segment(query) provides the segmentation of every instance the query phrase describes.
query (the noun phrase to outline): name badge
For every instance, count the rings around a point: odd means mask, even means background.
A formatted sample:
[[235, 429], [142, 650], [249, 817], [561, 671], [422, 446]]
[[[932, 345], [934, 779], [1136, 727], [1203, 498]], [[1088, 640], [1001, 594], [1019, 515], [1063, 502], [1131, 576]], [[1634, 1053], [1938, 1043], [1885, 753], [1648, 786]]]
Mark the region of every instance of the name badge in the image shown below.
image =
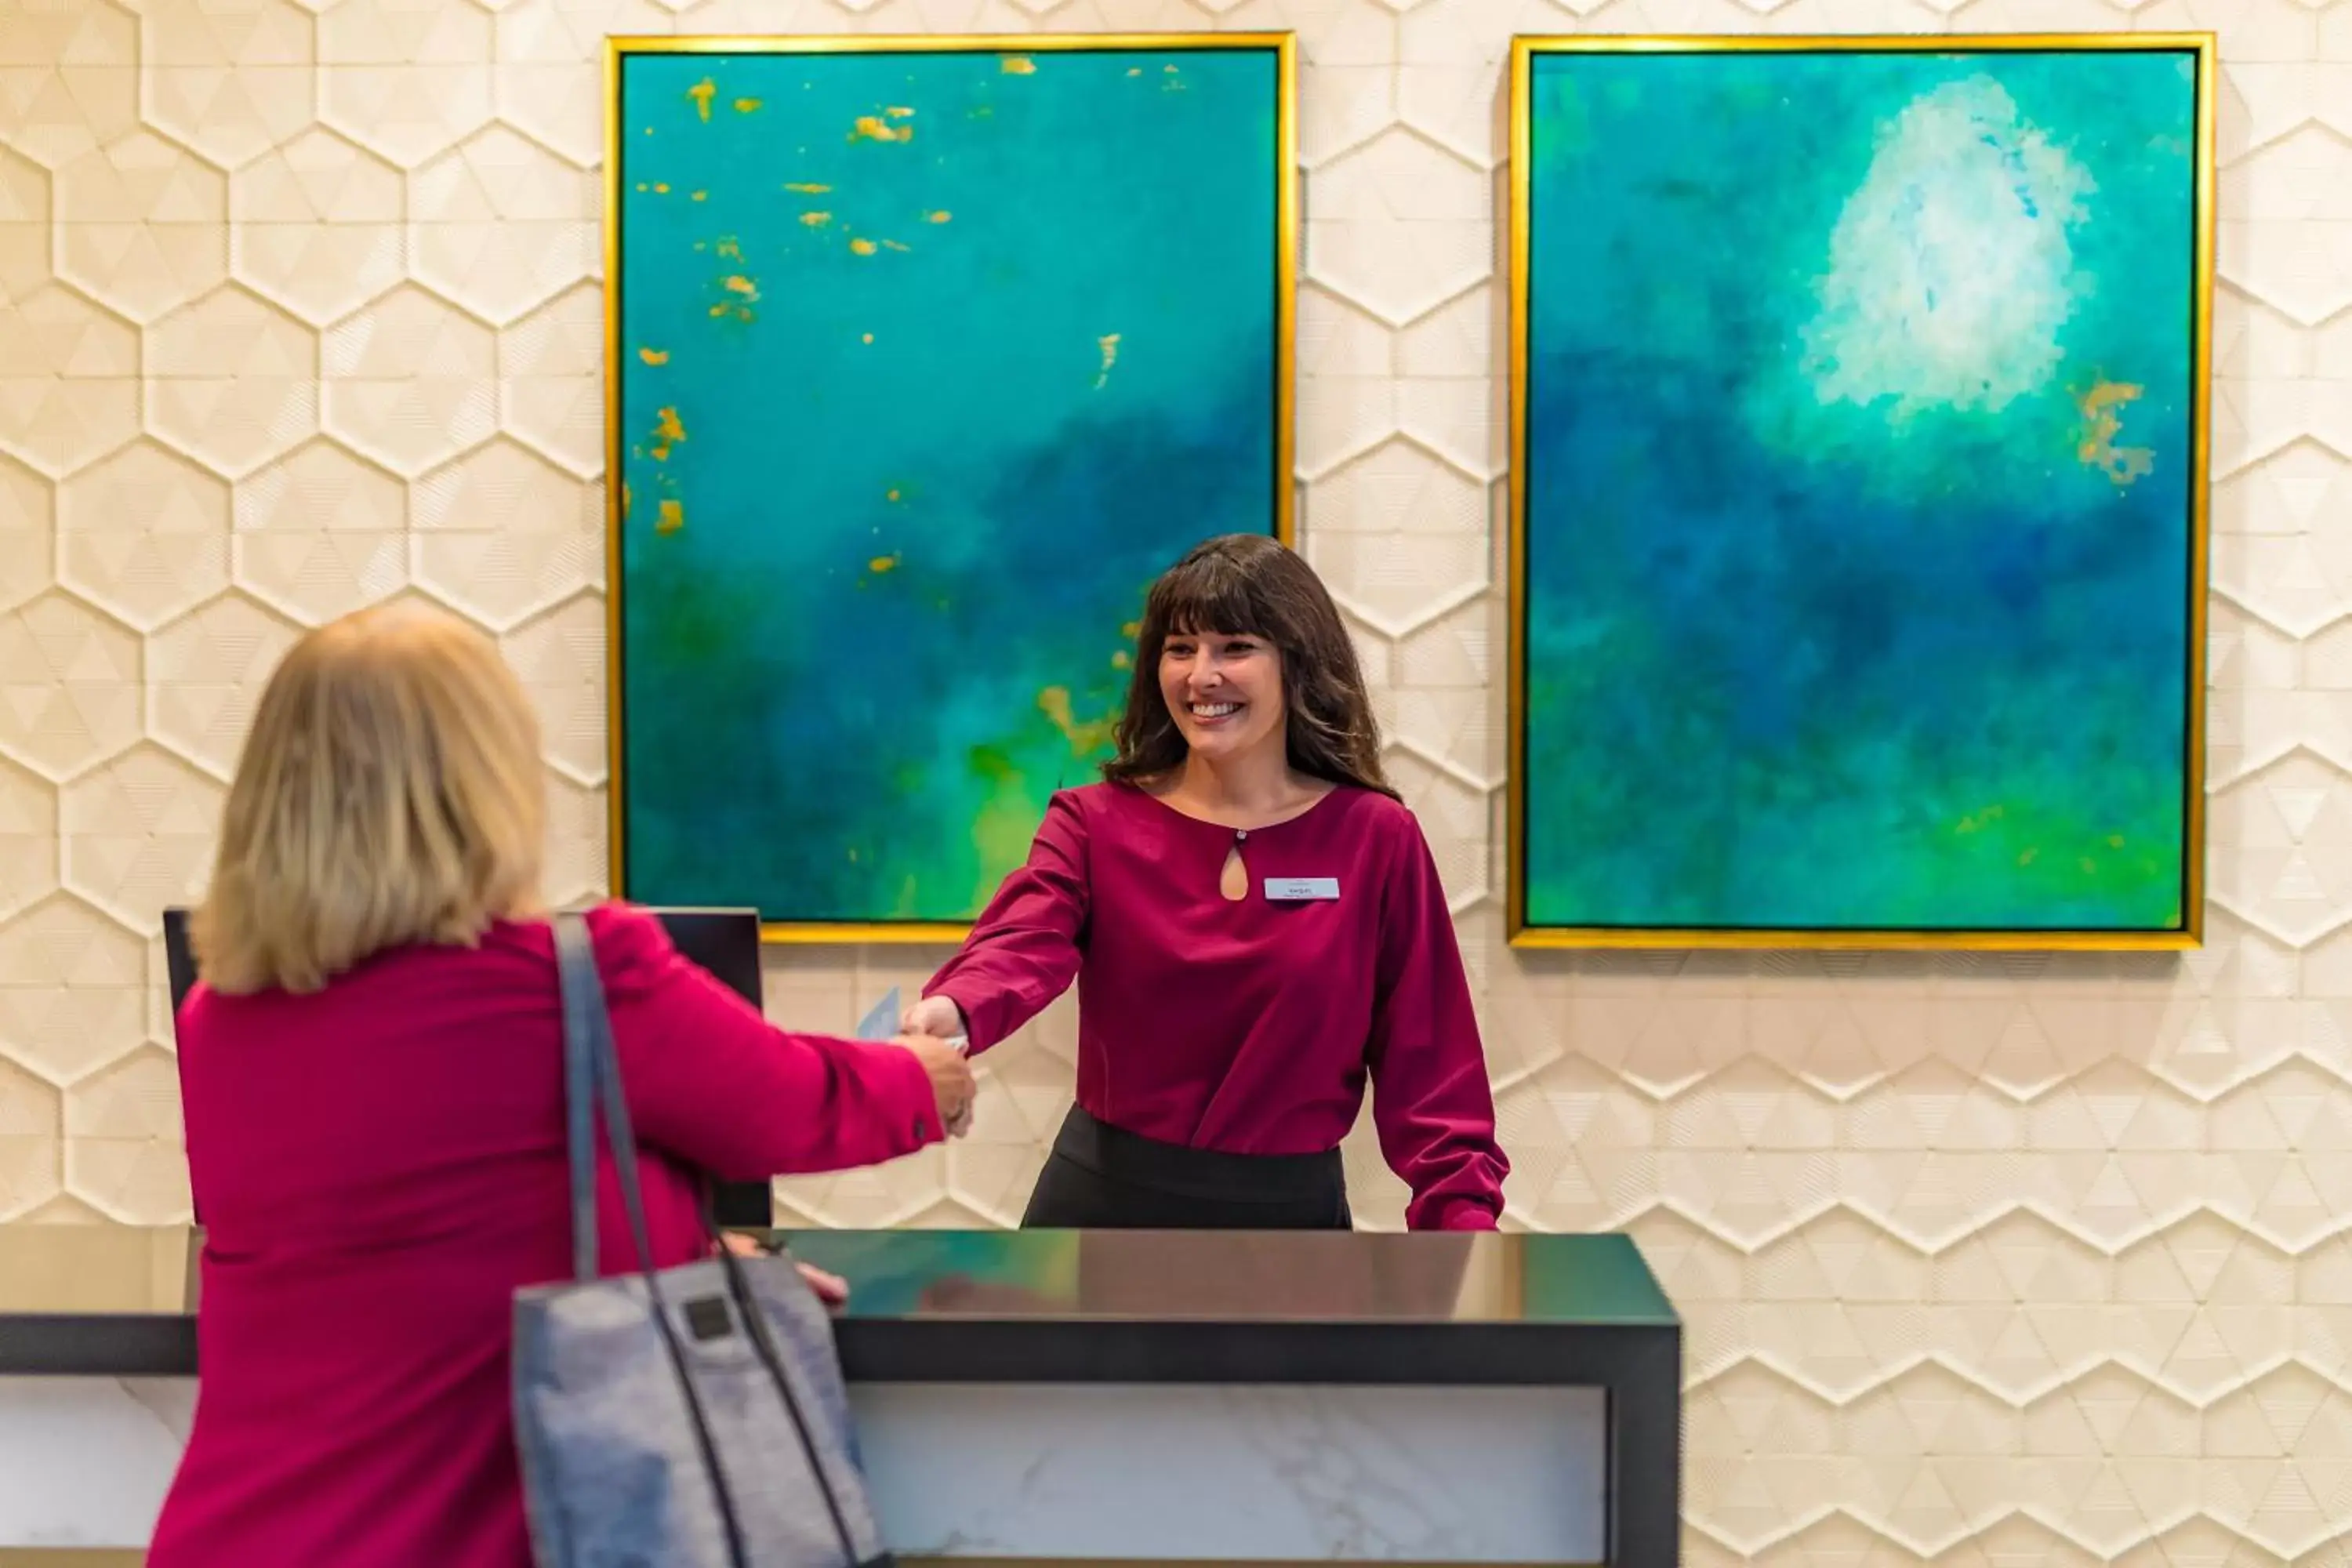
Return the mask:
[[1270, 901], [1300, 901], [1336, 900], [1339, 896], [1339, 886], [1337, 878], [1268, 878], [1265, 883], [1265, 895]]

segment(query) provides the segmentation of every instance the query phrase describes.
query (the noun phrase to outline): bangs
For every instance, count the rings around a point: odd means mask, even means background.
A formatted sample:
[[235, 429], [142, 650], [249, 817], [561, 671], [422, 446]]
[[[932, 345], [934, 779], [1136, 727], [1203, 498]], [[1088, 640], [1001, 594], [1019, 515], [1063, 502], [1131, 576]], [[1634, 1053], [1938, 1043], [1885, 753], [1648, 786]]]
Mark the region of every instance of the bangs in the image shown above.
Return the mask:
[[1206, 553], [1167, 572], [1153, 587], [1147, 619], [1157, 622], [1162, 636], [1226, 635], [1270, 637], [1268, 617], [1251, 592], [1247, 575], [1239, 564], [1219, 553]]

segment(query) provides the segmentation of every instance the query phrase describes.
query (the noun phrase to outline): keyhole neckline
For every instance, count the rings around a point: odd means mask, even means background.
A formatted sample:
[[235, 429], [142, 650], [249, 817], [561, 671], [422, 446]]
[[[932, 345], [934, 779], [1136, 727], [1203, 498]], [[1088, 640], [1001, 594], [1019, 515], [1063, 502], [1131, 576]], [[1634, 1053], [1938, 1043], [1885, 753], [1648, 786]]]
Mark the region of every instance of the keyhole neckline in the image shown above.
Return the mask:
[[1238, 840], [1287, 827], [1307, 820], [1348, 786], [1333, 784], [1297, 812], [1272, 821], [1244, 827], [1218, 822], [1186, 812], [1139, 785], [1125, 785], [1156, 808], [1179, 821]]

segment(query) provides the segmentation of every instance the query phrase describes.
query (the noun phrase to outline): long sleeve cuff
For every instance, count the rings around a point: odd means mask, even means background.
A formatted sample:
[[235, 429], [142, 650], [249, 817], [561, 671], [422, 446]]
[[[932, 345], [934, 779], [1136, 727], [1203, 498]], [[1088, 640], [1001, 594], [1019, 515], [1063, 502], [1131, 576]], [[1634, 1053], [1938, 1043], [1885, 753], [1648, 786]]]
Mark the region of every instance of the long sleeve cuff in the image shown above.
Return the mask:
[[1494, 1231], [1499, 1228], [1496, 1212], [1481, 1199], [1470, 1197], [1440, 1198], [1426, 1206], [1415, 1205], [1418, 1211], [1409, 1217], [1409, 1227], [1417, 1230], [1440, 1231]]

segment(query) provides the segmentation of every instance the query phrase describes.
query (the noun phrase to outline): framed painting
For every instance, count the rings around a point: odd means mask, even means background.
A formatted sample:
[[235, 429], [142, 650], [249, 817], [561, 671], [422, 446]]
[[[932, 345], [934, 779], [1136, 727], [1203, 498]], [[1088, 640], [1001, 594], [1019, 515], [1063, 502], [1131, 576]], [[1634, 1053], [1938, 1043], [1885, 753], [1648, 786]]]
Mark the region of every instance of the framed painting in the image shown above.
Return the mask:
[[608, 45], [607, 288], [612, 879], [616, 894], [658, 905], [756, 907], [770, 941], [953, 941], [1022, 858], [1052, 791], [1093, 778], [1126, 693], [1135, 626], [1150, 581], [1202, 537], [1235, 531], [1291, 538], [1296, 125], [1289, 34], [1159, 37], [614, 38]]
[[2200, 942], [2214, 55], [2210, 36], [1517, 39], [1512, 62], [1511, 941], [1517, 945], [2178, 949]]

